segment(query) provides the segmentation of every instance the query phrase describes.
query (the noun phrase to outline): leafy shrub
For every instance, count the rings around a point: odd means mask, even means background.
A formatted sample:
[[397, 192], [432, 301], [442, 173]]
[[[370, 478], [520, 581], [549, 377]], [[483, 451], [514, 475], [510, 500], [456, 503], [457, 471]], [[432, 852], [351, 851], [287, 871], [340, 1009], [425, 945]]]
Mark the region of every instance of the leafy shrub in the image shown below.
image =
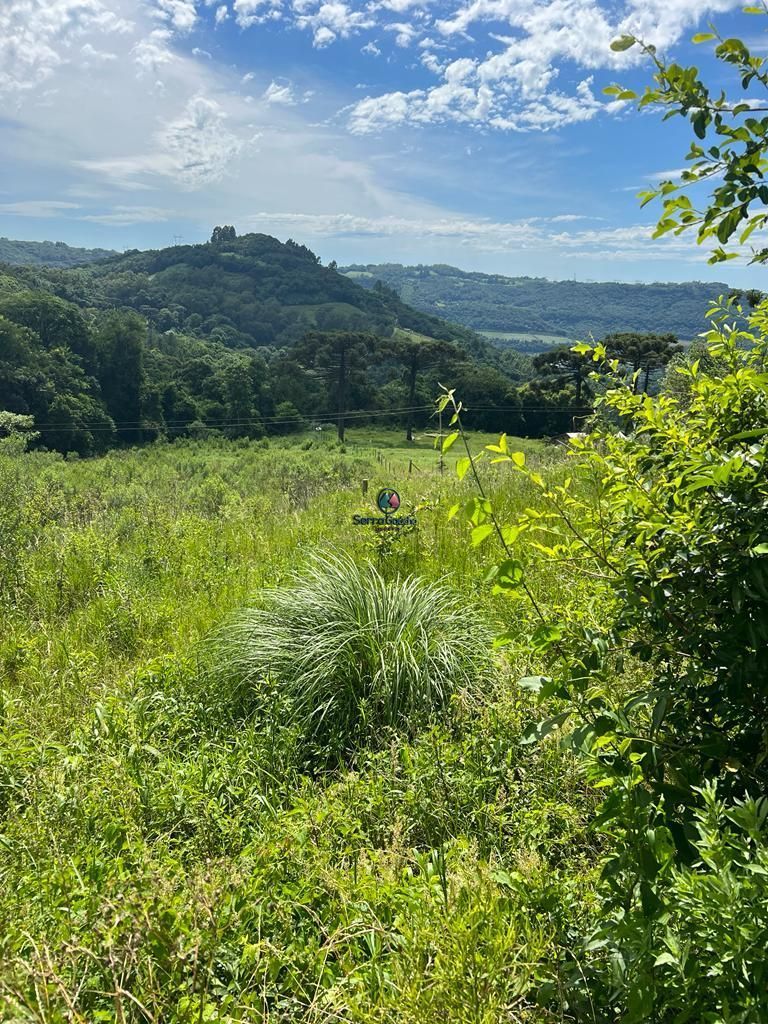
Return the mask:
[[388, 581], [370, 564], [359, 566], [346, 556], [317, 556], [303, 573], [294, 573], [290, 585], [262, 592], [260, 606], [245, 608], [222, 628], [215, 639], [215, 653], [227, 672], [250, 684], [265, 676], [272, 676], [292, 703], [293, 713], [309, 740], [339, 750], [349, 750], [388, 727], [413, 732], [436, 712], [444, 711], [455, 693], [469, 694], [489, 668], [489, 633], [484, 625], [475, 619], [452, 590], [411, 576]]
[[672, 838], [658, 829], [659, 877], [664, 889], [664, 914], [642, 916], [619, 909], [607, 916], [592, 944], [605, 944], [609, 950], [613, 984], [626, 1000], [628, 1021], [694, 1021], [742, 1024], [768, 1019], [768, 960], [765, 954], [768, 937], [768, 799], [745, 799], [729, 804], [718, 798], [716, 784], [708, 784], [701, 792], [703, 806], [695, 813], [696, 859], [692, 865], [674, 865]]

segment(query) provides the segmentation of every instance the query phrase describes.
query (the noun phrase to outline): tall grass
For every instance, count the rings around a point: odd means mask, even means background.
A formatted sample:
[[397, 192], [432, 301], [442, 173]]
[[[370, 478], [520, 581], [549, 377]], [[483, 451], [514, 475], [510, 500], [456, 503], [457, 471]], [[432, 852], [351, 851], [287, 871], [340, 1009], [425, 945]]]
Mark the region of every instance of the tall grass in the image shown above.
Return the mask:
[[[470, 488], [447, 473], [404, 479], [362, 453], [210, 441], [175, 443], [71, 462], [40, 452], [0, 462], [0, 593], [4, 627], [0, 642], [0, 1022], [46, 1024], [252, 1022], [256, 1024], [487, 1024], [568, 1019], [535, 1005], [544, 985], [557, 986], [574, 937], [587, 929], [598, 849], [585, 824], [593, 802], [572, 762], [555, 744], [518, 746], [531, 706], [500, 666], [490, 672], [494, 692], [482, 701], [489, 648], [473, 608], [517, 622], [519, 608], [481, 588], [484, 552], [465, 543], [462, 525], [444, 511]], [[293, 592], [298, 552], [345, 547], [366, 587], [364, 601], [345, 573], [345, 586], [306, 582], [309, 604], [347, 609], [346, 628], [360, 634], [355, 648], [329, 636], [312, 697], [320, 702], [358, 685], [364, 699], [347, 710], [339, 741], [347, 748], [391, 735], [391, 743], [355, 753], [354, 771], [307, 773], [307, 752], [329, 750], [291, 723], [298, 704], [275, 672], [273, 634], [260, 640], [275, 682], [252, 686], [254, 667], [227, 677], [244, 681], [252, 714], [206, 683], [197, 660], [201, 641], [258, 593], [257, 610], [286, 625], [264, 587]], [[363, 477], [371, 487], [400, 485], [406, 503], [419, 503], [418, 526], [372, 571], [364, 562], [373, 535], [346, 526], [359, 505]], [[295, 652], [284, 659], [291, 680], [326, 633], [297, 611]], [[497, 508], [524, 508], [537, 498], [501, 475], [491, 488]], [[549, 609], [574, 582], [531, 571], [542, 605]], [[511, 643], [504, 656], [520, 676], [542, 669], [530, 651]], [[421, 719], [449, 717], [447, 722], [414, 734]], [[308, 729], [319, 722], [307, 704], [302, 710]], [[339, 686], [332, 663], [353, 674]]]
[[454, 589], [413, 576], [388, 580], [370, 563], [359, 565], [346, 555], [316, 555], [305, 570], [293, 573], [289, 584], [260, 593], [258, 605], [241, 610], [217, 632], [214, 643], [220, 667], [242, 684], [270, 676], [291, 703], [296, 721], [310, 740], [348, 750], [385, 728], [396, 729], [412, 734], [435, 714], [446, 710], [454, 694], [476, 697], [480, 683], [490, 672], [490, 634], [483, 621], [468, 608]]

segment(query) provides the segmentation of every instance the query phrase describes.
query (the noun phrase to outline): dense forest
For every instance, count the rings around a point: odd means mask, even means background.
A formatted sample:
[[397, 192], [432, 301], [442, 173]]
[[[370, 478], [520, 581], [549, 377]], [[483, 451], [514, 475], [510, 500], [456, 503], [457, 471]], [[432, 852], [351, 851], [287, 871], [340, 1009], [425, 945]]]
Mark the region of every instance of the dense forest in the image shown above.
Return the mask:
[[[341, 440], [350, 416], [402, 425], [409, 435], [428, 424], [438, 380], [447, 379], [460, 388], [475, 427], [537, 437], [567, 431], [590, 412], [593, 390], [580, 362], [562, 348], [530, 360], [514, 352], [502, 352], [468, 329], [412, 309], [386, 284], [366, 291], [331, 267], [324, 267], [306, 246], [261, 235], [236, 236], [232, 227], [217, 228], [210, 243], [114, 256], [87, 267], [68, 270], [6, 267], [0, 271], [0, 409], [33, 418], [39, 446], [86, 455], [124, 444], [219, 431], [230, 437], [261, 437], [333, 422]], [[616, 335], [613, 350], [637, 370], [647, 391], [675, 351], [675, 337]]]
[[97, 248], [93, 249], [74, 247], [60, 241], [36, 241], [14, 240], [0, 236], [0, 263], [23, 266], [48, 266], [64, 268], [89, 263], [114, 255], [114, 251]]
[[702, 311], [710, 300], [729, 291], [729, 285], [716, 282], [630, 284], [615, 282], [551, 281], [544, 278], [514, 277], [466, 272], [447, 265], [405, 266], [398, 264], [345, 266], [343, 272], [367, 288], [380, 281], [397, 290], [402, 299], [416, 308], [479, 330], [555, 335], [570, 338], [624, 331], [673, 333], [686, 341], [696, 337], [701, 330]]

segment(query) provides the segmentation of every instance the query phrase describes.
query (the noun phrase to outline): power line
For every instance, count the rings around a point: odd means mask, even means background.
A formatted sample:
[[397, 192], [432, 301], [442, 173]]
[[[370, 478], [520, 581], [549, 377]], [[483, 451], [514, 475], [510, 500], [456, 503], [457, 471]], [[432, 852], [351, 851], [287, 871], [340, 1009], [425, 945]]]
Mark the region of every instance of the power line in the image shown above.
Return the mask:
[[[114, 423], [114, 427], [101, 425], [103, 421], [87, 420], [79, 421], [77, 426], [86, 428], [92, 431], [132, 430], [151, 429], [156, 426], [175, 427], [184, 427], [199, 423], [204, 426], [213, 429], [230, 426], [263, 425], [283, 425], [301, 423], [322, 418], [301, 415], [297, 417], [252, 417], [204, 422], [197, 418], [184, 420], [163, 420], [157, 423], [147, 419], [134, 421], [122, 421]], [[575, 415], [594, 412], [592, 408], [587, 406], [469, 406], [462, 411], [468, 414], [475, 412], [493, 412], [510, 414], [532, 412], [570, 413]], [[373, 409], [365, 410], [354, 410], [343, 414], [345, 422], [351, 419], [397, 416], [418, 412], [434, 411], [432, 404], [390, 410]], [[65, 429], [73, 425], [70, 423], [34, 423], [34, 429]], [[339, 414], [335, 411], [329, 411], [326, 415], [337, 419]]]
[[[207, 427], [216, 428], [224, 426], [232, 426], [258, 424], [276, 424], [305, 423], [309, 419], [316, 420], [321, 417], [302, 416], [289, 418], [279, 417], [260, 417], [253, 417], [213, 421], [206, 423], [198, 419], [169, 421], [163, 420], [161, 424], [154, 424], [151, 420], [123, 421], [114, 424], [115, 430], [150, 429], [155, 425], [174, 426], [188, 426], [199, 422]], [[375, 416], [397, 416], [412, 412], [432, 410], [432, 405], [391, 410], [356, 410], [344, 414], [345, 420]], [[111, 432], [113, 428], [101, 425], [102, 421], [80, 421], [78, 425], [93, 430], [103, 430]], [[72, 423], [46, 424], [34, 423], [36, 429], [60, 429], [70, 427]], [[326, 416], [338, 418], [337, 412], [329, 412]]]

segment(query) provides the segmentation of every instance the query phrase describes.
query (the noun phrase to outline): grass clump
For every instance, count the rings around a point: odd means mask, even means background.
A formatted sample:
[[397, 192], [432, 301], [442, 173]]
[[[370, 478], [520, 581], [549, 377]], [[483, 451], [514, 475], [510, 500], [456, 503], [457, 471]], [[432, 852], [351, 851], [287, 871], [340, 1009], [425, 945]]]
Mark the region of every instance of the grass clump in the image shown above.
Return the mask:
[[305, 570], [292, 574], [290, 584], [261, 592], [259, 606], [247, 607], [232, 617], [216, 635], [214, 646], [219, 668], [246, 687], [268, 677], [288, 701], [294, 721], [309, 741], [330, 751], [349, 752], [389, 728], [411, 734], [435, 716], [446, 711], [454, 695], [472, 698], [490, 666], [490, 632], [480, 619], [469, 611], [459, 594], [441, 585], [412, 576], [387, 580], [371, 563], [357, 564], [349, 556], [317, 555]]

